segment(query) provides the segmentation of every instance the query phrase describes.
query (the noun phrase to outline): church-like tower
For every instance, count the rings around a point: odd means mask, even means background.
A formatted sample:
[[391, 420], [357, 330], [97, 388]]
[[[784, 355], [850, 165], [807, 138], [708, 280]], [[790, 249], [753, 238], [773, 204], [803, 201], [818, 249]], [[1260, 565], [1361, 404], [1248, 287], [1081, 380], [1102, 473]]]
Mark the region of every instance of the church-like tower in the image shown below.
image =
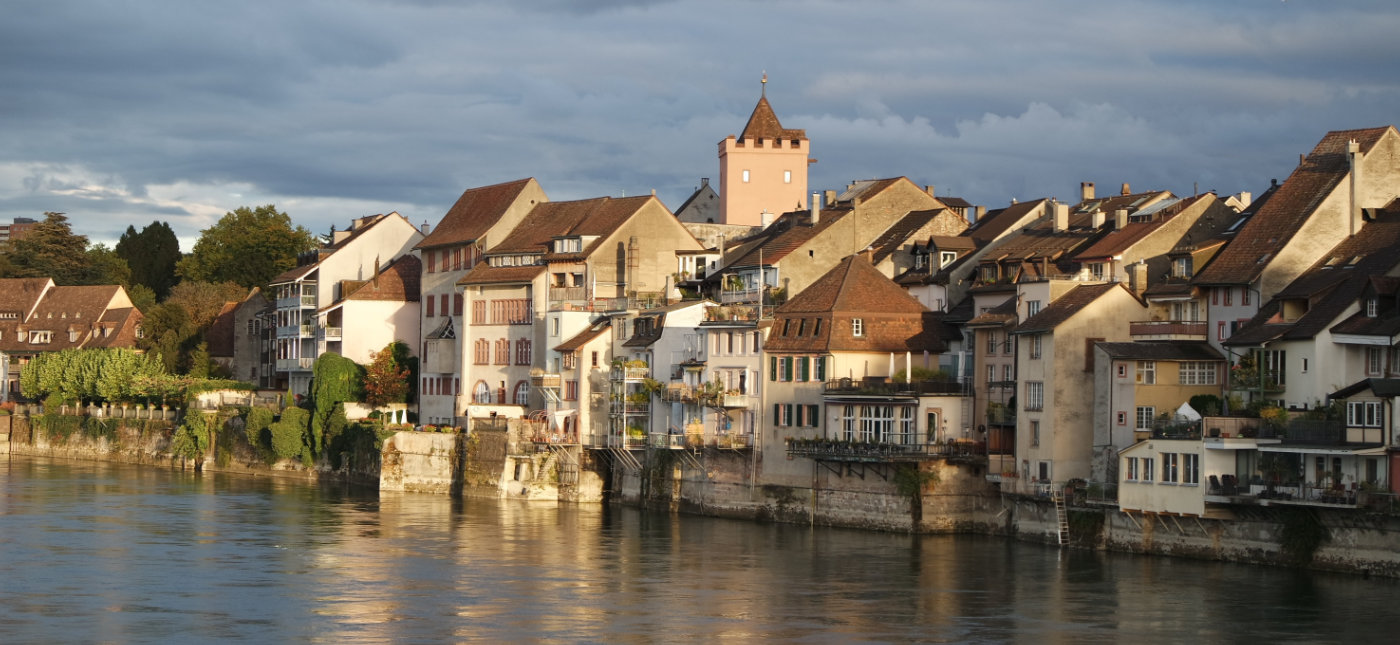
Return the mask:
[[809, 162], [809, 142], [803, 129], [783, 129], [766, 97], [766, 73], [762, 80], [765, 90], [739, 137], [731, 135], [719, 143], [720, 177], [720, 223], [755, 226], [766, 224], [763, 213], [768, 213], [770, 219], [785, 212], [807, 208], [807, 169]]

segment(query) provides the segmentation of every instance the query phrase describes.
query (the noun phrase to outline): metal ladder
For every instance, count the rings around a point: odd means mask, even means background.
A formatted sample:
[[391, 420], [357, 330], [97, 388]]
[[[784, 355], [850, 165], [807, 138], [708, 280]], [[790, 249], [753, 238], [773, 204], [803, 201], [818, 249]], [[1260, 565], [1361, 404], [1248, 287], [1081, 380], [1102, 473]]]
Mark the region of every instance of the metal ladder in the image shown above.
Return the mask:
[[1051, 491], [1051, 497], [1054, 503], [1056, 512], [1058, 529], [1057, 533], [1058, 545], [1063, 546], [1069, 544], [1070, 538], [1066, 507], [1063, 490], [1057, 487]]

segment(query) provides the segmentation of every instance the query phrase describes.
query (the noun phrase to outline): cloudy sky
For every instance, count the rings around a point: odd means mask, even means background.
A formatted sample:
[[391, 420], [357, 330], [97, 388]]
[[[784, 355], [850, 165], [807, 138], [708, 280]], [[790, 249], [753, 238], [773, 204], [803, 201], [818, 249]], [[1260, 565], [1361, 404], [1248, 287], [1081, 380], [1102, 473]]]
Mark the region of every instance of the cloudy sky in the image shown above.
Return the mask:
[[396, 210], [416, 222], [436, 222], [464, 189], [533, 175], [554, 200], [656, 192], [669, 207], [678, 207], [703, 177], [717, 177], [716, 143], [741, 129], [758, 98], [760, 74], [768, 72], [767, 94], [785, 127], [806, 129], [813, 149], [812, 189], [840, 188], [851, 180], [902, 175], [989, 208], [1038, 197], [1075, 198], [1081, 181], [1095, 181], [1101, 194], [1129, 181], [1135, 189], [1258, 191], [1286, 175], [1326, 131], [1396, 124], [1400, 113], [1400, 2], [1299, 0], [1215, 0], [758, 2], [357, 0], [131, 1], [11, 0], [0, 23], [0, 222], [62, 210], [93, 241], [114, 241], [127, 226], [167, 220], [185, 249], [226, 210], [272, 203], [315, 232], [344, 227], [352, 217]]

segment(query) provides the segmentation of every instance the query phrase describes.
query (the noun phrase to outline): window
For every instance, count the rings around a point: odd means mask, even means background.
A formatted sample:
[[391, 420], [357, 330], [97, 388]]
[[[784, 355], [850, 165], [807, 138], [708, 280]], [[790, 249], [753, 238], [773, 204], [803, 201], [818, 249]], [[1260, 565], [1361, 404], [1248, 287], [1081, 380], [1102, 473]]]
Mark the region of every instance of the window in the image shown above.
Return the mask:
[[793, 380], [800, 382], [805, 382], [810, 380], [810, 357], [803, 356], [797, 359], [796, 362], [796, 378]]
[[1125, 363], [1117, 363], [1116, 366], [1117, 376], [1120, 378], [1126, 378], [1126, 367], [1127, 367]]
[[473, 397], [473, 402], [480, 404], [488, 404], [492, 403], [491, 391], [489, 385], [484, 381], [478, 381], [474, 388]]
[[425, 254], [427, 259], [426, 266], [426, 273], [432, 273], [436, 271], [435, 264], [436, 266], [435, 255], [431, 251]]
[[509, 365], [510, 343], [507, 339], [502, 338], [497, 340], [495, 346], [495, 364], [500, 365]]
[[1178, 482], [1179, 474], [1178, 470], [1179, 466], [1179, 457], [1178, 453], [1162, 453], [1162, 474], [1161, 481], [1165, 482], [1174, 483]]
[[1192, 276], [1192, 259], [1189, 255], [1184, 257], [1177, 257], [1172, 260], [1172, 273], [1173, 277], [1182, 278], [1188, 278]]
[[1149, 482], [1153, 481], [1154, 477], [1155, 459], [1148, 457], [1150, 458], [1142, 458], [1141, 463], [1141, 470], [1138, 472], [1141, 478], [1140, 481]]
[[996, 332], [987, 332], [987, 354], [995, 354], [998, 346]]
[[1136, 366], [1136, 377], [1135, 382], [1139, 384], [1148, 385], [1155, 384], [1155, 361], [1137, 361]]
[[1179, 382], [1183, 385], [1215, 385], [1217, 381], [1217, 369], [1215, 363], [1203, 361], [1184, 361], [1179, 364]]
[[996, 373], [997, 371], [996, 366], [988, 365], [986, 373], [986, 380], [988, 384], [996, 382]]
[[579, 391], [579, 380], [566, 380], [564, 383], [564, 400], [575, 401], [578, 399]]
[[793, 404], [782, 404], [774, 403], [774, 425], [784, 427], [793, 426]]
[[1139, 460], [1135, 457], [1125, 458], [1124, 471], [1124, 477], [1125, 481], [1138, 481], [1138, 472]]
[[1222, 321], [1217, 323], [1217, 340], [1223, 340], [1227, 339], [1226, 322]]
[[1025, 410], [1042, 410], [1044, 393], [1043, 390], [1043, 382], [1037, 381], [1031, 381], [1026, 383]]
[[1103, 263], [1091, 263], [1089, 266], [1090, 275], [1093, 280], [1104, 280], [1105, 268]]
[[1378, 302], [1376, 298], [1368, 298], [1366, 301], [1366, 316], [1374, 318], [1378, 315]]
[[1301, 358], [1301, 372], [1306, 374], [1309, 369], [1309, 358]]
[[826, 379], [826, 357], [822, 356], [814, 358], [815, 381], [824, 382]]
[[485, 365], [490, 363], [490, 342], [484, 339], [479, 339], [475, 341], [474, 350], [474, 364]]
[[1152, 426], [1155, 415], [1155, 407], [1151, 406], [1138, 406], [1136, 409], [1136, 424], [1135, 428], [1138, 430], [1150, 430]]
[[444, 293], [440, 295], [439, 308], [442, 316], [449, 316], [449, 294]]
[[1026, 314], [1027, 318], [1033, 317], [1039, 313], [1041, 309], [1041, 300], [1029, 300], [1027, 303], [1027, 312]]
[[746, 169], [741, 171], [741, 181], [744, 183], [750, 183], [750, 171]]
[[1013, 371], [1014, 367], [1010, 364], [1003, 365], [1003, 381], [1008, 382], [1014, 381], [1013, 375]]
[[1118, 411], [1116, 414], [1116, 424], [1119, 426], [1125, 426], [1127, 421], [1126, 412], [1122, 411]]
[[529, 400], [529, 384], [525, 381], [520, 381], [515, 385], [513, 398], [515, 405], [524, 406], [528, 406]]
[[436, 300], [430, 296], [426, 300], [426, 317], [430, 318], [435, 317], [435, 304]]
[[1265, 384], [1282, 386], [1286, 384], [1286, 374], [1284, 370], [1286, 363], [1286, 350], [1256, 350], [1256, 364], [1262, 367], [1263, 375]]
[[947, 266], [957, 260], [957, 253], [952, 251], [940, 251], [939, 256], [939, 267], [942, 268]]
[[852, 321], [852, 331], [854, 337], [862, 337], [864, 332], [863, 325], [863, 318], [854, 318]]
[[1037, 359], [1041, 358], [1042, 346], [1042, 334], [1032, 334], [1030, 340], [1030, 359]]
[[1199, 485], [1200, 479], [1200, 455], [1192, 453], [1181, 453], [1182, 460], [1181, 483], [1188, 485]]
[[786, 184], [791, 183], [792, 177], [792, 171], [788, 170], [784, 170], [784, 183]]
[[1241, 288], [1241, 305], [1250, 305], [1250, 290], [1247, 286]]
[[1372, 376], [1376, 376], [1381, 374], [1383, 367], [1383, 350], [1379, 347], [1366, 347], [1366, 374]]
[[531, 365], [532, 344], [530, 340], [526, 339], [518, 339], [516, 342], [516, 356], [515, 365]]
[[463, 312], [464, 302], [464, 298], [462, 294], [458, 293], [453, 295], [453, 316], [461, 316]]
[[1382, 427], [1382, 406], [1381, 402], [1366, 401], [1364, 402], [1347, 402], [1347, 425], [1355, 427]]
[[1030, 420], [1030, 432], [1031, 430], [1030, 445], [1037, 448], [1040, 444], [1040, 422], [1037, 420]]
[[474, 301], [472, 312], [472, 324], [485, 324], [487, 319], [487, 301], [479, 299]]
[[1231, 306], [1232, 304], [1233, 288], [1228, 287], [1223, 290], [1223, 306]]

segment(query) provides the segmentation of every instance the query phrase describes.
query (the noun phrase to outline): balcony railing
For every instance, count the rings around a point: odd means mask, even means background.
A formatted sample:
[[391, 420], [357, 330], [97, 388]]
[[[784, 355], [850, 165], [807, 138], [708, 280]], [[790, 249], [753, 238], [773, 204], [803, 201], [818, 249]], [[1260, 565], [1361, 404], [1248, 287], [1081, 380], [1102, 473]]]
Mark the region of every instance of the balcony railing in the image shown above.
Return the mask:
[[649, 377], [649, 367], [630, 367], [613, 367], [611, 379], [615, 381], [626, 380], [641, 380]]
[[985, 462], [987, 453], [985, 442], [961, 440], [931, 443], [900, 442], [897, 434], [894, 441], [884, 442], [849, 441], [819, 438], [815, 439], [788, 439], [787, 444], [787, 455], [830, 461], [921, 461], [938, 458], [976, 462]]
[[342, 327], [323, 326], [319, 328], [321, 340], [341, 340], [343, 331]]
[[729, 304], [724, 305], [705, 307], [703, 322], [711, 323], [724, 322], [750, 322], [759, 320], [760, 308], [757, 304]]
[[1129, 323], [1129, 331], [1135, 340], [1207, 340], [1208, 323], [1193, 321], [1139, 321]]
[[824, 394], [828, 396], [853, 395], [885, 396], [962, 395], [970, 395], [971, 391], [967, 384], [950, 381], [921, 381], [907, 382], [876, 378], [859, 379], [843, 378], [838, 380], [828, 381], [824, 384]]
[[277, 371], [307, 371], [311, 370], [315, 359], [307, 357], [287, 359], [277, 359], [276, 364]]

